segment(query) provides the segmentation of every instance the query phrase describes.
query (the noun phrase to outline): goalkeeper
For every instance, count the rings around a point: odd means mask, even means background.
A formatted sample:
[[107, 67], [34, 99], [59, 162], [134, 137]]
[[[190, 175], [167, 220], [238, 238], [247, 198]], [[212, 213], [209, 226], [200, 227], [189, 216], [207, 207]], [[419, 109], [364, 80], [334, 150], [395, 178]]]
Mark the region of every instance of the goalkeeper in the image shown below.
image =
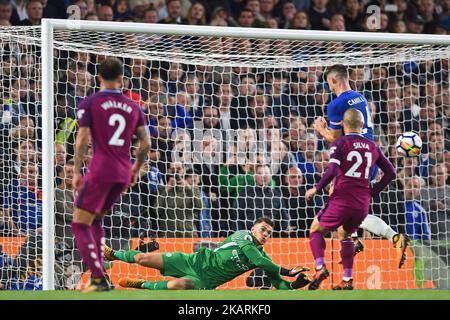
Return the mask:
[[[123, 287], [154, 290], [214, 289], [248, 271], [258, 267], [265, 271], [274, 287], [281, 290], [300, 289], [311, 282], [303, 272], [310, 269], [299, 266], [290, 270], [283, 268], [272, 262], [264, 251], [263, 246], [271, 236], [273, 229], [273, 223], [267, 216], [257, 219], [250, 231], [239, 231], [229, 236], [217, 249], [202, 248], [192, 255], [179, 252], [165, 253], [143, 253], [137, 250], [123, 251], [115, 251], [105, 245], [104, 252], [105, 259], [111, 260], [119, 260], [129, 263], [136, 263], [142, 266], [158, 269], [162, 275], [177, 278], [173, 280], [153, 281], [148, 281], [125, 278], [119, 279], [119, 285]], [[282, 279], [281, 275], [293, 277], [299, 274], [295, 281], [291, 282]]]

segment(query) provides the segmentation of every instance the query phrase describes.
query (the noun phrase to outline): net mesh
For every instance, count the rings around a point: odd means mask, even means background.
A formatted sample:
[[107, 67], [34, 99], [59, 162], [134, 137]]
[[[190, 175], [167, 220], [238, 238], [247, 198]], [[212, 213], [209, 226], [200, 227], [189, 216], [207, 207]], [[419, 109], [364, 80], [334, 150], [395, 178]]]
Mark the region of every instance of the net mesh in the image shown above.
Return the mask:
[[[124, 93], [139, 103], [144, 111], [151, 136], [152, 148], [137, 185], [124, 193], [104, 223], [108, 245], [117, 250], [140, 248], [145, 251], [168, 252], [174, 251], [193, 252], [203, 246], [214, 247], [234, 230], [250, 228], [257, 216], [266, 215], [275, 219], [274, 237], [266, 249], [274, 261], [286, 267], [306, 265], [312, 268], [314, 263], [309, 247], [309, 227], [316, 213], [327, 203], [327, 191], [308, 202], [304, 197], [305, 190], [319, 180], [329, 160], [328, 144], [313, 131], [312, 124], [316, 116], [326, 116], [327, 105], [333, 98], [323, 78], [324, 67], [338, 63], [349, 65], [351, 86], [369, 99], [376, 142], [394, 163], [399, 177], [372, 204], [372, 213], [381, 218], [396, 231], [408, 234], [412, 240], [405, 265], [398, 271], [396, 264], [396, 252], [389, 241], [360, 229], [359, 234], [365, 250], [355, 258], [355, 284], [356, 288], [385, 289], [428, 287], [450, 288], [449, 251], [450, 244], [448, 171], [449, 62], [450, 48], [442, 45], [406, 45], [311, 41], [294, 41], [216, 37], [180, 36], [67, 30], [54, 32], [55, 140], [55, 265], [57, 289], [73, 289], [88, 281], [89, 276], [74, 245], [70, 224], [72, 220], [74, 192], [72, 187], [74, 144], [77, 130], [76, 107], [84, 97], [98, 90], [97, 66], [107, 55], [122, 58], [125, 66]], [[41, 169], [42, 125], [40, 39], [40, 27], [1, 28], [1, 153], [0, 184], [2, 195], [1, 220], [0, 280], [3, 289], [41, 289], [42, 232]], [[395, 144], [399, 135], [406, 131], [417, 131], [425, 144], [419, 158], [405, 158], [397, 154]], [[114, 283], [122, 276], [162, 279], [158, 272], [120, 262], [104, 263]], [[332, 234], [327, 237], [327, 260], [333, 276], [323, 287], [328, 288], [340, 282], [339, 242]], [[229, 289], [270, 286], [261, 271], [242, 276], [220, 288]], [[260, 169], [262, 164], [267, 165], [267, 175]], [[85, 169], [91, 158], [87, 155]]]

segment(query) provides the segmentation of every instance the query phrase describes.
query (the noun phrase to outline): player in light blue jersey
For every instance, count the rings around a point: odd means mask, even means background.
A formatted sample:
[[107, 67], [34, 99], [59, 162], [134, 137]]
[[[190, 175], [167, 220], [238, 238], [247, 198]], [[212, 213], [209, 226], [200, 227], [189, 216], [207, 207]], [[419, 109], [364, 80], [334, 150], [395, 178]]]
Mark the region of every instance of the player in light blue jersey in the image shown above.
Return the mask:
[[[343, 134], [341, 122], [347, 109], [354, 108], [360, 111], [364, 118], [363, 135], [370, 140], [374, 141], [373, 130], [373, 124], [371, 119], [371, 115], [368, 103], [363, 95], [351, 89], [349, 82], [348, 72], [347, 67], [341, 64], [337, 64], [327, 68], [324, 77], [336, 98], [329, 103], [327, 109], [327, 117], [329, 121], [329, 127], [327, 121], [322, 117], [317, 117], [313, 125], [317, 132], [327, 141], [331, 144]], [[398, 267], [401, 268], [406, 258], [406, 248], [408, 244], [408, 240], [406, 236], [395, 231], [381, 219], [375, 216], [370, 214], [363, 222], [360, 227], [376, 235], [389, 239], [397, 250], [397, 259]], [[363, 250], [363, 246], [358, 240], [355, 249], [355, 254]], [[373, 172], [372, 177], [376, 177], [376, 172]]]

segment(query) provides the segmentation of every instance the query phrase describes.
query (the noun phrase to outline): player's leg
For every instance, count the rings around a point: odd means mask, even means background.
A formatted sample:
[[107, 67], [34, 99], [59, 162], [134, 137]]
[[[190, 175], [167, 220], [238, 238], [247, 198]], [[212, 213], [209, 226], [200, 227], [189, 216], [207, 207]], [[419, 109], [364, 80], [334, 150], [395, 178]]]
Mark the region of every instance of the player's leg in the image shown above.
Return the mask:
[[119, 260], [128, 263], [135, 263], [145, 267], [152, 268], [162, 271], [164, 264], [163, 259], [161, 253], [144, 253], [137, 250], [124, 250], [116, 251], [110, 248], [105, 245], [103, 252], [105, 258], [110, 261]]
[[[119, 284], [124, 287], [128, 287], [135, 288], [153, 290], [182, 290], [200, 288], [204, 288], [205, 285], [196, 274], [189, 262], [189, 255], [178, 252], [168, 253], [143, 253], [127, 251], [124, 255], [127, 262], [133, 262], [143, 266], [158, 269], [163, 275], [178, 278], [173, 280], [153, 281], [138, 280], [123, 278], [119, 280]], [[118, 256], [116, 252], [115, 256]]]
[[191, 290], [196, 288], [195, 280], [188, 278], [183, 278], [170, 280], [154, 281], [147, 281], [139, 279], [121, 278], [119, 281], [119, 285], [123, 287], [130, 288], [140, 289], [155, 290]]
[[370, 214], [365, 218], [360, 227], [378, 236], [384, 237], [392, 242], [397, 250], [397, 264], [400, 269], [402, 267], [406, 258], [406, 249], [410, 240], [403, 234], [398, 233], [394, 230], [380, 218], [374, 215]]
[[343, 281], [337, 286], [332, 289], [336, 290], [353, 290], [352, 280], [352, 276], [354, 257], [354, 243], [351, 237], [351, 232], [349, 232], [342, 226], [340, 226], [337, 231], [339, 239], [341, 243], [341, 248], [340, 252], [342, 263], [344, 270], [344, 274]]
[[[315, 217], [311, 225], [310, 230], [310, 245], [311, 251], [315, 260], [315, 274], [314, 278], [307, 289], [314, 290], [318, 289], [321, 283], [328, 277], [329, 273], [325, 266], [325, 253], [326, 243], [323, 235], [327, 230], [321, 226], [318, 217]], [[321, 210], [317, 216], [323, 215]]]
[[109, 287], [105, 287], [106, 279], [105, 281], [103, 268], [98, 255], [95, 240], [91, 228], [92, 223], [96, 215], [79, 208], [74, 208], [74, 216], [72, 224], [72, 230], [75, 240], [76, 246], [84, 262], [88, 267], [91, 272], [93, 279], [93, 286], [88, 287], [88, 291], [105, 291], [109, 289]]
[[[85, 289], [86, 292], [93, 291], [106, 291], [110, 289], [106, 279], [101, 261], [102, 261], [97, 244], [96, 238], [100, 238], [104, 237], [104, 233], [100, 230], [100, 235], [97, 234], [98, 228], [98, 223], [93, 221], [97, 219], [102, 219], [101, 212], [109, 191], [108, 186], [100, 183], [95, 183], [91, 180], [85, 179], [81, 190], [74, 201], [74, 216], [72, 224], [72, 229], [74, 236], [76, 245], [85, 264], [87, 265], [91, 272], [93, 280], [88, 288]], [[94, 229], [92, 226], [94, 223]]]

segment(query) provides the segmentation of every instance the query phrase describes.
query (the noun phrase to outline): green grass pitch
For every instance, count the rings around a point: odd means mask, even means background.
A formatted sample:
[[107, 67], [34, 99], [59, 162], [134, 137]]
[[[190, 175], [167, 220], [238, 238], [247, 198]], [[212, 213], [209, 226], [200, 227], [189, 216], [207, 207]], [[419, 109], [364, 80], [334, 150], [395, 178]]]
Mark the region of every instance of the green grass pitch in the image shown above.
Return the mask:
[[370, 290], [336, 291], [323, 290], [313, 291], [287, 291], [265, 290], [242, 290], [238, 291], [210, 290], [198, 291], [194, 290], [186, 291], [161, 291], [135, 290], [123, 291], [117, 290], [115, 291], [100, 293], [82, 293], [75, 291], [57, 291], [39, 292], [0, 291], [0, 300], [262, 300], [374, 300], [450, 300], [450, 290]]

